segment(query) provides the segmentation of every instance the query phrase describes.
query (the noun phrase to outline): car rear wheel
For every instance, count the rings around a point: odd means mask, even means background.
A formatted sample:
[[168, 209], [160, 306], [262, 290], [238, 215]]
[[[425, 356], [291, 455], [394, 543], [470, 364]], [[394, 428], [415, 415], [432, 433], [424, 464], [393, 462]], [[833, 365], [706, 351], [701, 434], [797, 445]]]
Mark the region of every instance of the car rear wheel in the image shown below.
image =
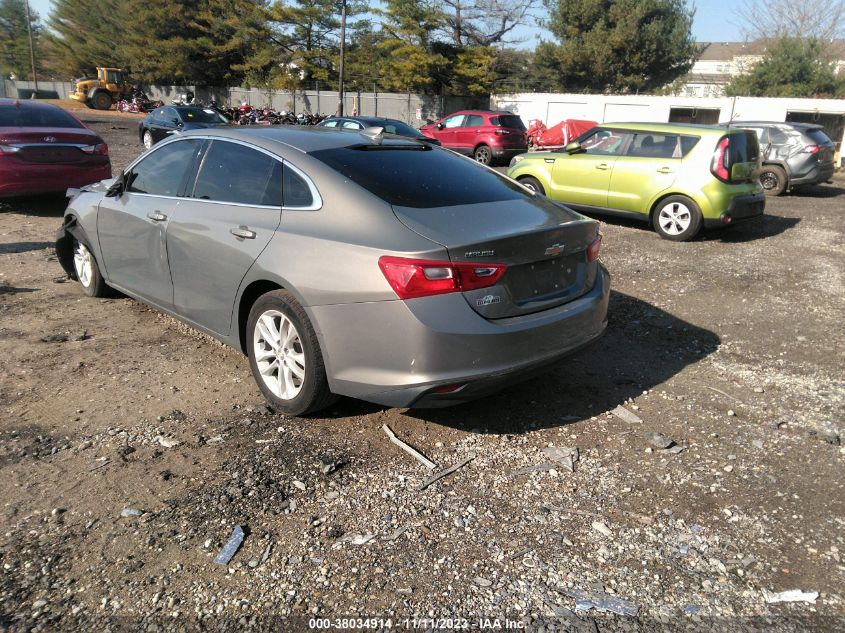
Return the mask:
[[73, 250], [73, 262], [75, 275], [86, 295], [93, 297], [102, 297], [107, 296], [109, 288], [103, 279], [99, 270], [96, 260], [86, 245], [74, 239]]
[[700, 230], [702, 223], [702, 216], [698, 205], [691, 199], [685, 196], [675, 195], [661, 200], [656, 206], [653, 216], [653, 224], [656, 231], [662, 238], [674, 241], [687, 241], [693, 238]]
[[247, 324], [248, 354], [253, 375], [264, 396], [276, 410], [289, 415], [301, 415], [317, 411], [330, 405], [336, 399], [329, 389], [324, 365], [316, 334], [304, 310], [288, 291], [279, 290], [268, 293], [259, 298], [251, 308]]
[[145, 148], [149, 149], [153, 146], [154, 142], [151, 132], [149, 130], [145, 130], [142, 137], [142, 141]]
[[759, 180], [762, 187], [766, 195], [777, 196], [781, 195], [786, 190], [788, 182], [787, 174], [783, 168], [775, 165], [764, 165], [760, 173]]
[[518, 182], [530, 190], [542, 195], [545, 195], [545, 191], [542, 185], [537, 179], [533, 177], [528, 176], [518, 179]]
[[489, 146], [482, 144], [475, 149], [474, 153], [474, 157], [476, 161], [484, 165], [490, 165], [492, 162], [492, 152]]
[[109, 110], [112, 105], [112, 98], [108, 93], [104, 92], [98, 92], [93, 95], [91, 101], [94, 108], [98, 110]]

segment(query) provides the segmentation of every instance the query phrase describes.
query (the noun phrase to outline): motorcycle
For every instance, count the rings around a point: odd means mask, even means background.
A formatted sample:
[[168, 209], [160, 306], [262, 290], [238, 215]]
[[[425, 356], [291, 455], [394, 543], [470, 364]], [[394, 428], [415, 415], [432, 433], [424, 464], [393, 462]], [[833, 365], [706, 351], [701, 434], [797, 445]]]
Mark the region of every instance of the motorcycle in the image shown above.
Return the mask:
[[139, 113], [146, 113], [164, 105], [162, 101], [158, 100], [154, 101], [150, 99], [141, 89], [137, 88], [130, 93], [129, 98], [124, 98], [117, 102], [117, 110], [122, 112]]

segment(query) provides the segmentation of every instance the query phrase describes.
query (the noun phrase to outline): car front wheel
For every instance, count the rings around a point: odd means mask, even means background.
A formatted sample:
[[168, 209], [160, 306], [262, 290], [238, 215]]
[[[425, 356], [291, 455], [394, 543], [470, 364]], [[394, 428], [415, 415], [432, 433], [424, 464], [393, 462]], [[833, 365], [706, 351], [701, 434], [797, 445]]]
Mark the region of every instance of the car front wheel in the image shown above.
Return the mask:
[[73, 262], [75, 275], [86, 295], [93, 297], [103, 297], [108, 295], [108, 287], [103, 279], [98, 267], [96, 260], [86, 245], [74, 239], [73, 250]]
[[142, 141], [145, 148], [149, 149], [153, 146], [154, 142], [151, 132], [149, 130], [145, 130], [142, 137]]
[[699, 207], [692, 199], [679, 195], [674, 195], [661, 200], [656, 207], [653, 217], [653, 224], [656, 231], [662, 238], [674, 241], [687, 241], [692, 239], [700, 230], [702, 223], [702, 216]]
[[255, 379], [264, 396], [276, 410], [289, 415], [301, 415], [311, 413], [329, 406], [335, 399], [329, 388], [324, 365], [316, 334], [304, 310], [288, 291], [278, 290], [267, 293], [259, 298], [251, 308], [247, 324], [247, 341], [249, 361]]
[[545, 195], [545, 191], [541, 183], [534, 177], [527, 176], [522, 178], [518, 179], [518, 182], [528, 189], [538, 194]]

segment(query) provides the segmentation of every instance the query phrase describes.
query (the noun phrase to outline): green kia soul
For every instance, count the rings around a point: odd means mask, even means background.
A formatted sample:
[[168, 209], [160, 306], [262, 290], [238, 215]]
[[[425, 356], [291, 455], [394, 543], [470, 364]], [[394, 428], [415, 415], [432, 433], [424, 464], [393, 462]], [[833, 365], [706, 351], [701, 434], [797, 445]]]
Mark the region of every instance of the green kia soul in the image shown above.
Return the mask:
[[756, 176], [760, 161], [758, 140], [754, 132], [710, 126], [637, 123], [603, 124], [587, 132], [561, 150], [518, 155], [512, 160], [507, 174], [528, 188], [585, 213], [597, 213], [637, 218], [651, 223], [662, 238], [679, 241], [691, 240], [702, 227], [724, 226], [762, 215], [765, 207], [765, 198]]

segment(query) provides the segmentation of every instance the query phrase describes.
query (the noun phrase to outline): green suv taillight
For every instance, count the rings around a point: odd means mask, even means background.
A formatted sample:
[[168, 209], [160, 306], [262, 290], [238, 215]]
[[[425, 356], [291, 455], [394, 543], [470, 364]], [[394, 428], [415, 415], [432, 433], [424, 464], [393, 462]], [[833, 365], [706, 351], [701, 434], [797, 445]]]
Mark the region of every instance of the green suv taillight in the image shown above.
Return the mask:
[[728, 136], [724, 136], [719, 141], [716, 147], [711, 163], [711, 173], [718, 179], [723, 182], [729, 183], [731, 181], [730, 176], [730, 154], [729, 150], [730, 144], [730, 140]]

